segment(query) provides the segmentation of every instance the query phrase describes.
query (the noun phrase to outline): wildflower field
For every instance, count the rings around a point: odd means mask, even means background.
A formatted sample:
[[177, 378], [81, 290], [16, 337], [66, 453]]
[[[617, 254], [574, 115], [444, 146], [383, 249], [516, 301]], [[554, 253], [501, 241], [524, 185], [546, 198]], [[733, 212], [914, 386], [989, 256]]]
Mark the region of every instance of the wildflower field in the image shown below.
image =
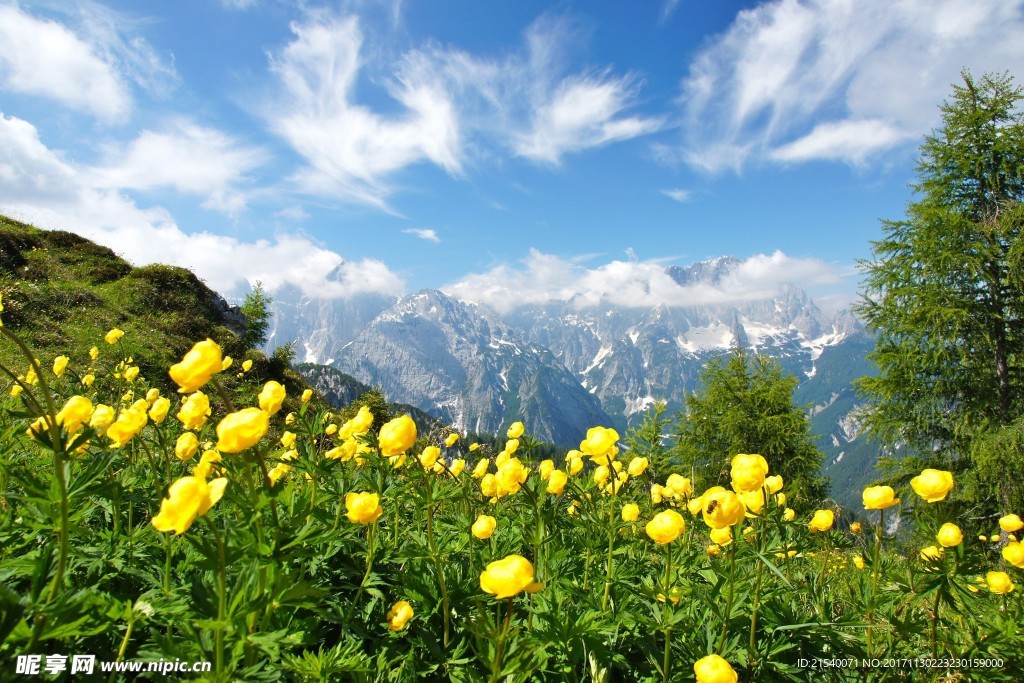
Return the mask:
[[[21, 349], [22, 365], [4, 368], [0, 408], [0, 680], [99, 680], [64, 672], [28, 675], [15, 669], [29, 655], [92, 653], [100, 659], [211, 662], [207, 674], [150, 675], [153, 680], [274, 681], [733, 681], [814, 680], [1020, 681], [1024, 673], [1021, 590], [1024, 550], [1016, 536], [1024, 525], [1012, 509], [999, 519], [975, 520], [957, 502], [957, 485], [949, 471], [925, 470], [904, 490], [868, 487], [857, 521], [833, 506], [787, 498], [786, 483], [759, 454], [722, 453], [723, 481], [696, 481], [653, 452], [627, 451], [615, 430], [594, 426], [574, 449], [553, 460], [536, 461], [537, 445], [519, 422], [509, 425], [501, 450], [473, 443], [451, 428], [422, 435], [411, 418], [353, 406], [338, 415], [317, 407], [309, 392], [289, 396], [282, 384], [251, 377], [251, 361], [231, 361], [213, 340], [200, 341], [162, 378], [146, 377], [134, 363], [120, 330], [110, 330], [85, 357], [37, 358], [9, 328], [0, 327], [0, 343]], [[889, 522], [909, 504], [915, 508], [913, 528], [894, 538]]]

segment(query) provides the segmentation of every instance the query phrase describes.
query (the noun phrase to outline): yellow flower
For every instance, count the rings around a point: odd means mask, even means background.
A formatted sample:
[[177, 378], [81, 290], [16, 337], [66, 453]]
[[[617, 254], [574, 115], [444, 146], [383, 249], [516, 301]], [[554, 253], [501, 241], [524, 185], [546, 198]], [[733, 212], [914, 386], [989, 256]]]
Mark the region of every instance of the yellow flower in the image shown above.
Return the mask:
[[636, 456], [629, 463], [627, 470], [630, 476], [636, 477], [640, 476], [645, 472], [649, 465], [648, 458]]
[[638, 520], [640, 511], [638, 505], [634, 503], [628, 503], [622, 507], [621, 514], [622, 520], [626, 522], [634, 522]]
[[738, 676], [729, 663], [723, 658], [716, 654], [710, 654], [697, 661], [693, 666], [697, 683], [736, 683], [738, 680]]
[[478, 479], [482, 477], [487, 473], [489, 466], [489, 459], [480, 459], [477, 463], [472, 472], [472, 478]]
[[135, 380], [138, 376], [140, 370], [138, 366], [129, 366], [123, 371], [122, 376], [125, 380], [131, 382]]
[[56, 414], [56, 421], [58, 425], [62, 425], [65, 431], [69, 434], [77, 433], [81, 429], [83, 425], [88, 424], [94, 410], [93, 405], [89, 399], [76, 395], [69, 398], [60, 411]]
[[207, 482], [204, 477], [192, 475], [178, 479], [170, 486], [167, 497], [162, 501], [159, 514], [152, 518], [152, 525], [159, 531], [173, 531], [178, 535], [184, 533], [191, 525], [197, 516], [204, 515], [223, 495], [227, 482], [227, 478], [220, 478]]
[[324, 430], [325, 434], [329, 436], [334, 434], [338, 432], [338, 428], [337, 424], [331, 423]]
[[281, 445], [285, 448], [291, 448], [295, 444], [296, 438], [296, 434], [293, 432], [285, 430], [282, 434], [280, 441]]
[[491, 498], [495, 496], [497, 492], [497, 480], [494, 474], [488, 473], [481, 478], [480, 484], [481, 494], [486, 498]]
[[601, 465], [594, 469], [593, 477], [593, 481], [600, 486], [604, 486], [608, 480], [610, 475], [610, 468], [606, 465]]
[[834, 525], [834, 514], [832, 510], [816, 510], [808, 526], [812, 532], [822, 532], [827, 531]]
[[518, 449], [520, 445], [519, 439], [512, 438], [508, 440], [505, 445], [504, 450], [507, 454], [511, 455], [515, 453]]
[[1017, 514], [1009, 514], [999, 519], [999, 525], [1002, 530], [1008, 533], [1012, 533], [1024, 528], [1024, 523]]
[[252, 359], [247, 359], [242, 362], [242, 366], [243, 372], [247, 372], [251, 370], [253, 363]]
[[911, 486], [916, 493], [927, 502], [932, 503], [944, 500], [954, 484], [952, 472], [933, 469], [925, 469], [917, 476], [910, 480]]
[[787, 498], [785, 493], [780, 492], [775, 494], [775, 498], [777, 505], [781, 507], [786, 505]]
[[54, 358], [52, 369], [55, 376], [59, 378], [64, 374], [69, 361], [68, 356], [61, 355]]
[[496, 519], [488, 515], [480, 515], [475, 521], [471, 528], [472, 535], [478, 539], [485, 540], [490, 538], [496, 528]]
[[211, 413], [211, 409], [208, 397], [202, 391], [196, 391], [187, 398], [182, 407], [177, 414], [177, 418], [183, 423], [186, 429], [200, 429], [206, 422], [207, 418]]
[[517, 421], [512, 424], [507, 430], [506, 435], [508, 439], [519, 439], [523, 435], [524, 431], [524, 425], [521, 421]]
[[222, 372], [230, 368], [233, 364], [233, 358], [229, 356], [225, 356], [222, 361], [221, 370]]
[[943, 553], [943, 549], [933, 545], [924, 548], [919, 552], [920, 559], [929, 562], [938, 562], [941, 558]]
[[860, 570], [864, 569], [865, 565], [862, 555], [856, 555], [852, 557], [852, 561], [856, 568]]
[[710, 530], [710, 538], [712, 542], [721, 547], [729, 545], [733, 540], [733, 536], [731, 527], [723, 527]]
[[105, 334], [104, 339], [108, 344], [112, 345], [116, 343], [123, 337], [125, 333], [121, 330], [117, 328], [113, 328]]
[[146, 401], [151, 404], [155, 401], [160, 397], [160, 393], [159, 389], [154, 387], [149, 389], [146, 393], [145, 398]]
[[646, 525], [645, 530], [647, 534], [651, 539], [660, 544], [672, 543], [685, 529], [685, 522], [681, 515], [674, 510], [665, 510], [654, 516]]
[[468, 448], [469, 452], [474, 452], [480, 448], [480, 444], [478, 443], [472, 443]]
[[1007, 562], [1020, 569], [1024, 569], [1024, 544], [1015, 541], [1007, 544], [1002, 551], [1002, 556]]
[[579, 473], [583, 469], [584, 465], [582, 458], [575, 458], [568, 461], [568, 474], [573, 476]]
[[703, 502], [702, 512], [705, 523], [712, 528], [720, 528], [734, 525], [744, 519], [746, 511], [743, 501], [735, 493], [726, 490], [722, 487], [716, 486], [705, 492], [701, 498]]
[[489, 563], [480, 576], [481, 589], [486, 593], [491, 594], [497, 599], [505, 599], [513, 597], [523, 591], [534, 592], [541, 589], [542, 585], [534, 582], [534, 569], [532, 564], [525, 558], [519, 555], [511, 554], [502, 559]]
[[180, 393], [190, 393], [194, 392], [208, 382], [214, 374], [220, 372], [223, 363], [221, 347], [209, 338], [195, 344], [190, 351], [186, 353], [181, 362], [171, 366], [169, 372], [170, 378], [178, 384]]
[[665, 491], [664, 487], [661, 485], [656, 483], [652, 485], [650, 491], [650, 496], [652, 504], [658, 504], [662, 502]]
[[521, 461], [517, 457], [510, 458], [499, 467], [495, 478], [497, 486], [497, 496], [500, 497], [517, 493], [527, 478], [529, 470], [522, 465]]
[[567, 484], [568, 476], [563, 470], [553, 470], [549, 476], [546, 491], [547, 493], [555, 495], [562, 495], [566, 482]]
[[266, 382], [258, 397], [259, 408], [270, 415], [274, 415], [279, 411], [286, 396], [285, 388], [278, 382], [272, 380]]
[[780, 475], [765, 477], [764, 485], [769, 489], [769, 494], [775, 494], [782, 490], [784, 484], [783, 477]]
[[447, 436], [444, 443], [446, 448], [450, 448], [456, 444], [459, 440], [459, 434], [453, 432]]
[[151, 420], [156, 424], [161, 424], [167, 416], [170, 406], [170, 401], [164, 397], [160, 397], [154, 401], [148, 413]]
[[758, 489], [756, 490], [742, 492], [738, 494], [742, 500], [747, 510], [747, 513], [755, 516], [759, 514], [765, 505], [764, 489]]
[[283, 462], [280, 462], [267, 473], [271, 486], [274, 486], [279, 480], [290, 472], [293, 468], [289, 465]]
[[863, 492], [862, 497], [864, 508], [870, 510], [879, 510], [891, 507], [899, 503], [899, 499], [895, 498], [895, 493], [891, 486], [876, 486], [866, 488]]
[[538, 473], [541, 479], [546, 481], [550, 475], [555, 469], [555, 465], [552, 459], [545, 459], [538, 465]]
[[597, 426], [589, 429], [585, 440], [581, 442], [579, 449], [583, 454], [590, 456], [595, 463], [604, 463], [609, 458], [613, 458], [617, 453], [616, 445], [619, 439], [619, 434], [614, 429]]
[[989, 590], [994, 594], [1004, 594], [1014, 591], [1015, 585], [1007, 573], [1000, 571], [989, 571], [986, 576], [986, 582]]
[[97, 432], [101, 436], [105, 434], [107, 429], [114, 419], [116, 414], [113, 407], [103, 404], [96, 404], [89, 422], [89, 426]]
[[138, 434], [145, 426], [147, 422], [146, 411], [133, 406], [122, 411], [115, 421], [107, 429], [105, 435], [113, 442], [111, 446], [117, 448], [122, 447]]
[[962, 542], [963, 538], [962, 532], [958, 526], [952, 523], [944, 523], [937, 534], [936, 539], [940, 545], [947, 548], [957, 546]]
[[29, 368], [26, 372], [24, 378], [24, 383], [33, 386], [38, 382], [38, 377], [35, 364], [31, 364]]
[[199, 463], [193, 468], [193, 475], [204, 478], [208, 477], [212, 470], [214, 465], [221, 462], [221, 455], [215, 450], [210, 449], [203, 452]]
[[175, 446], [175, 455], [182, 461], [186, 461], [192, 458], [198, 450], [199, 446], [199, 441], [194, 433], [186, 431], [177, 438]]
[[716, 544], [711, 544], [706, 549], [706, 555], [709, 557], [718, 557], [721, 553], [721, 547]]
[[95, 380], [95, 376], [89, 372], [81, 378], [81, 382], [84, 386], [88, 387], [92, 387]]
[[[695, 516], [702, 513], [704, 502], [702, 496], [697, 496], [689, 499], [686, 504], [687, 509], [691, 514]], [[653, 488], [652, 493], [653, 495]]]
[[89, 353], [91, 360], [95, 361], [99, 355], [99, 349], [95, 346], [90, 348]]
[[664, 486], [663, 494], [677, 499], [681, 497], [685, 497], [689, 498], [692, 494], [692, 484], [690, 479], [676, 473], [669, 475]]
[[465, 469], [466, 465], [466, 461], [461, 458], [453, 460], [449, 468], [450, 474], [454, 477], [458, 477]]
[[19, 384], [13, 384], [9, 392], [11, 397], [16, 397], [20, 395], [23, 391], [23, 387]]
[[381, 454], [387, 457], [401, 455], [415, 443], [417, 435], [416, 425], [408, 413], [390, 421], [381, 427], [379, 434], [379, 443]]
[[258, 443], [268, 430], [269, 426], [269, 415], [258, 408], [250, 407], [226, 415], [218, 424], [216, 428], [218, 439], [216, 449], [222, 453], [238, 453]]
[[347, 517], [352, 523], [369, 524], [374, 522], [379, 518], [383, 511], [382, 507], [379, 503], [379, 498], [378, 494], [369, 492], [350, 492], [346, 494], [345, 502], [347, 510]]
[[854, 534], [858, 534], [862, 532], [862, 526], [860, 522], [856, 522], [851, 523], [849, 531]]
[[440, 455], [440, 448], [433, 446], [426, 446], [418, 458], [424, 470], [427, 470], [434, 466], [435, 463]]
[[732, 487], [736, 492], [753, 491], [761, 489], [764, 484], [769, 467], [765, 459], [760, 454], [739, 454], [733, 457], [731, 465], [731, 473]]
[[397, 602], [391, 607], [386, 616], [388, 623], [389, 629], [393, 631], [399, 631], [403, 630], [414, 615], [414, 610], [408, 601], [402, 600]]

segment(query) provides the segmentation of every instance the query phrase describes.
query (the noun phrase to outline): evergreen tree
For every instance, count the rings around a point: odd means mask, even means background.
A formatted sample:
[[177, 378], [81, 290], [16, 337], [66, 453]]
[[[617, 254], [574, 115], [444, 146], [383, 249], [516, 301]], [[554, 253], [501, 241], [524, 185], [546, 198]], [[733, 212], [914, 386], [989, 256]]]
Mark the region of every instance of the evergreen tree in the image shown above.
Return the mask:
[[965, 70], [962, 85], [954, 86], [952, 100], [942, 105], [942, 126], [922, 143], [915, 200], [909, 203], [904, 220], [883, 222], [884, 238], [874, 243], [872, 260], [861, 263], [865, 277], [861, 302], [855, 310], [877, 334], [876, 348], [870, 356], [880, 374], [860, 380], [860, 388], [871, 402], [866, 424], [886, 444], [910, 446], [925, 463], [961, 473], [962, 492], [982, 502], [996, 494], [1004, 505], [1020, 499], [1021, 435], [1024, 410], [1024, 291], [1024, 258], [1022, 196], [1024, 192], [1024, 119], [1017, 107], [1023, 94], [1008, 75], [986, 75], [976, 80]]
[[770, 474], [782, 474], [789, 500], [804, 507], [815, 504], [827, 495], [827, 483], [820, 473], [823, 455], [814, 444], [806, 412], [793, 403], [793, 392], [799, 381], [791, 375], [784, 375], [780, 362], [769, 357], [736, 349], [730, 355], [710, 360], [701, 373], [702, 389], [686, 398], [686, 413], [681, 417], [675, 455], [684, 471], [690, 470], [695, 478], [695, 490], [702, 490], [715, 485], [729, 486], [731, 458], [738, 453], [759, 453], [769, 462]]
[[241, 341], [246, 348], [258, 348], [263, 346], [267, 339], [267, 335], [272, 314], [270, 310], [272, 299], [265, 291], [261, 282], [257, 281], [251, 292], [246, 297], [241, 305], [240, 310], [246, 321], [246, 329]]

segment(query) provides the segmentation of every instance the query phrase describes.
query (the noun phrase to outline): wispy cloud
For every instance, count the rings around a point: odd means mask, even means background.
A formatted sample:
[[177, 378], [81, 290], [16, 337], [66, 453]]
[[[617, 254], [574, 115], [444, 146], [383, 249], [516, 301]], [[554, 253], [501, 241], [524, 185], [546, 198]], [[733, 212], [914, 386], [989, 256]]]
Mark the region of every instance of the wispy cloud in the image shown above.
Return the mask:
[[390, 190], [389, 179], [396, 172], [414, 163], [429, 161], [456, 175], [461, 171], [461, 139], [455, 106], [449, 93], [430, 80], [402, 71], [387, 86], [389, 95], [405, 109], [397, 116], [385, 116], [353, 101], [360, 68], [363, 37], [356, 17], [319, 19], [291, 25], [294, 40], [270, 59], [283, 91], [266, 111], [272, 130], [282, 137], [307, 163], [293, 178], [302, 190], [312, 194], [339, 197], [384, 208]]
[[403, 230], [403, 233], [414, 235], [420, 239], [437, 243], [441, 243], [441, 240], [434, 229], [424, 229], [410, 228]]
[[800, 162], [823, 158], [861, 165], [885, 150], [919, 140], [937, 121], [938, 107], [965, 66], [976, 72], [1007, 69], [1018, 73], [1024, 70], [1024, 13], [1022, 0], [905, 0], [896, 4], [886, 0], [776, 0], [739, 13], [730, 28], [696, 57], [682, 86], [684, 144], [680, 154], [691, 165], [711, 171], [740, 168], [746, 161]]
[[33, 125], [19, 118], [0, 115], [0, 148], [6, 152], [0, 159], [0, 212], [46, 227], [74, 231], [111, 248], [135, 264], [164, 263], [190, 268], [214, 290], [230, 297], [247, 291], [248, 283], [260, 280], [272, 291], [285, 284], [294, 284], [313, 296], [344, 297], [375, 290], [399, 295], [404, 291], [404, 280], [377, 259], [348, 260], [299, 233], [282, 232], [273, 239], [248, 240], [205, 232], [188, 233], [180, 229], [169, 212], [161, 207], [141, 208], [114, 183], [97, 183], [97, 175], [66, 160], [59, 152], [46, 147]]
[[670, 189], [662, 190], [662, 194], [680, 203], [684, 203], [690, 200], [692, 196], [692, 192], [688, 190], [680, 188], [676, 188], [674, 189]]
[[718, 282], [682, 287], [667, 274], [662, 261], [615, 260], [593, 268], [585, 268], [576, 259], [566, 259], [531, 249], [529, 256], [518, 266], [503, 264], [483, 273], [471, 274], [444, 287], [444, 291], [463, 300], [487, 304], [504, 313], [522, 304], [538, 304], [554, 301], [570, 302], [581, 309], [606, 303], [629, 307], [649, 307], [661, 304], [676, 306], [736, 303], [778, 295], [790, 282], [808, 285], [836, 284], [842, 276], [836, 267], [816, 259], [793, 258], [779, 251], [769, 254], [759, 254], [746, 259]]

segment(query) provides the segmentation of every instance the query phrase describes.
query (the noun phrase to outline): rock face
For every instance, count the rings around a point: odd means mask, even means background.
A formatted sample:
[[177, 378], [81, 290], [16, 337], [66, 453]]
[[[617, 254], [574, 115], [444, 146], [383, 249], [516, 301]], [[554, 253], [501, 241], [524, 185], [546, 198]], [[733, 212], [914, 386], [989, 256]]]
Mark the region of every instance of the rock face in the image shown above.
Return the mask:
[[463, 429], [483, 433], [495, 433], [515, 420], [523, 420], [532, 436], [564, 446], [578, 444], [587, 427], [611, 421], [598, 402], [548, 350], [532, 345], [492, 312], [476, 305], [462, 303], [432, 289], [405, 297], [378, 316], [340, 352], [334, 366], [365, 383], [380, 387], [389, 396], [398, 397]]

